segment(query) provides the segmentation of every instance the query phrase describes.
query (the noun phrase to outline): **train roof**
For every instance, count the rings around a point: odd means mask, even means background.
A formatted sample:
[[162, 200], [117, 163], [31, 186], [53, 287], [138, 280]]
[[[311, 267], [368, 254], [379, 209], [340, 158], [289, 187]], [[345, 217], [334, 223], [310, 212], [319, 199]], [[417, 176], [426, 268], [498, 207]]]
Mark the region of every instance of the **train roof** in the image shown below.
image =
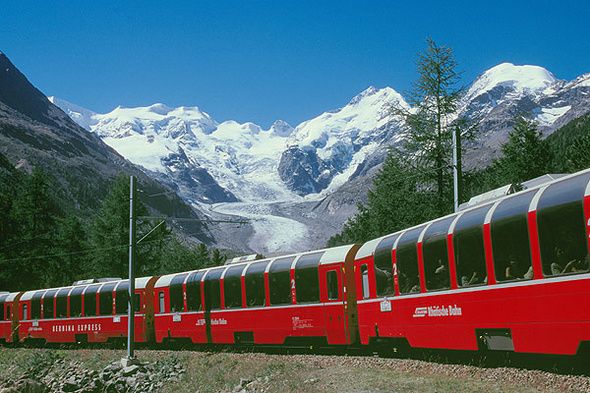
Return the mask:
[[[110, 283], [120, 283], [130, 281], [127, 279], [116, 279], [114, 280], [95, 283], [91, 283], [79, 285], [73, 285], [60, 287], [40, 289], [32, 290], [24, 292], [20, 300], [24, 301], [29, 300], [33, 297], [33, 294], [42, 291], [56, 290], [58, 291], [62, 289], [72, 289], [78, 287], [84, 288], [86, 287], [99, 285], [100, 286]], [[144, 289], [146, 288], [148, 281], [153, 277], [149, 276], [147, 277], [135, 278], [135, 289]]]
[[[369, 241], [363, 244], [355, 256], [357, 260], [374, 255], [377, 247], [382, 240], [395, 235], [399, 235], [410, 230], [442, 220], [452, 216], [456, 216], [482, 207], [492, 205], [501, 201], [513, 198], [528, 192], [535, 192], [541, 189], [576, 177], [590, 174], [590, 168], [585, 170], [577, 172], [573, 174], [549, 174], [538, 177], [522, 183], [524, 188], [520, 191], [506, 195], [488, 199], [484, 199], [478, 203], [466, 207], [456, 212], [451, 213], [445, 216], [439, 217], [386, 235]], [[590, 193], [590, 182], [588, 183], [586, 194]], [[497, 190], [510, 188], [512, 185], [501, 187]]]
[[10, 292], [6, 298], [5, 297], [5, 302], [10, 302], [14, 301], [17, 296], [20, 293], [18, 292]]
[[271, 263], [275, 260], [282, 258], [295, 257], [299, 257], [312, 254], [321, 253], [322, 254], [317, 265], [322, 265], [340, 262], [344, 261], [348, 253], [356, 245], [347, 245], [338, 247], [308, 251], [300, 253], [284, 255], [268, 258], [241, 262], [189, 271], [173, 273], [166, 275], [160, 277], [155, 284], [155, 288], [159, 288], [169, 286], [173, 278], [181, 274], [193, 273], [198, 271], [202, 271], [204, 272], [215, 269], [228, 269], [237, 266], [246, 266], [255, 263], [265, 262], [266, 263]]

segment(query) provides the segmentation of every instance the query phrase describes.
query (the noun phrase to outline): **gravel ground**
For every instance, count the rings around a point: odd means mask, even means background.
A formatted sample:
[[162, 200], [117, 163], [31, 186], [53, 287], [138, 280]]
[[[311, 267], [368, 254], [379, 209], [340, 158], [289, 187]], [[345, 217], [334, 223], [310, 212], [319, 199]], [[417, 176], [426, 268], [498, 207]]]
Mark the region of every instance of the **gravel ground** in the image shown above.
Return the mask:
[[10, 349], [3, 347], [0, 351], [0, 393], [29, 391], [42, 393], [57, 392], [142, 392], [149, 390], [168, 393], [197, 392], [278, 392], [282, 393], [297, 392], [453, 392], [590, 392], [590, 378], [582, 375], [565, 375], [552, 372], [505, 367], [479, 367], [462, 364], [448, 364], [423, 360], [384, 358], [369, 356], [280, 355], [260, 353], [242, 353], [150, 350], [136, 352], [143, 365], [139, 370], [127, 371], [118, 367], [116, 362], [125, 354], [121, 350], [86, 350]]

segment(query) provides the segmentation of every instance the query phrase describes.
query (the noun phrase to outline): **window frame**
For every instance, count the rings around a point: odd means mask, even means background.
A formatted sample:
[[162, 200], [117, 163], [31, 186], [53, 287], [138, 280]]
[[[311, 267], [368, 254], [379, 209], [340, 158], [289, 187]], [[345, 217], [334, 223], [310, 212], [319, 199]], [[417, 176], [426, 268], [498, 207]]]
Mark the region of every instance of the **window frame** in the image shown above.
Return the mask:
[[[454, 254], [455, 274], [458, 289], [488, 285], [490, 275], [486, 258], [486, 244], [484, 227], [486, 223], [487, 216], [494, 207], [495, 203], [491, 203], [468, 210], [460, 213], [455, 219], [452, 236]], [[478, 253], [479, 263], [475, 265], [464, 264], [466, 266], [479, 267], [485, 275], [481, 280], [470, 284], [471, 279], [477, 277], [477, 271], [472, 271], [471, 278], [461, 274], [465, 273], [462, 255], [466, 246], [471, 246], [471, 251], [465, 254], [473, 255], [474, 245], [478, 247]], [[466, 277], [467, 285], [463, 285], [463, 277]]]
[[160, 290], [158, 292], [158, 314], [165, 314], [166, 312], [166, 296], [165, 291], [160, 288]]
[[223, 277], [224, 303], [224, 309], [236, 309], [242, 307], [242, 281], [241, 277], [246, 265], [237, 265], [235, 266], [229, 265], [228, 269], [224, 272]]
[[[452, 284], [451, 273], [451, 265], [452, 261], [449, 260], [448, 233], [457, 215], [451, 215], [434, 221], [426, 228], [421, 240], [422, 248], [422, 255], [424, 270], [424, 279], [425, 287], [427, 292], [433, 292], [451, 289]], [[431, 285], [437, 280], [437, 270], [443, 267], [443, 278], [447, 281], [440, 286]], [[443, 265], [434, 265], [440, 260]], [[435, 253], [443, 256], [442, 261]], [[431, 249], [436, 247], [440, 249], [436, 250]], [[446, 275], [444, 275], [444, 270], [446, 270]]]
[[[82, 303], [82, 298], [86, 287], [80, 286], [76, 286], [78, 287], [73, 287], [69, 294], [69, 314], [70, 318], [82, 317], [82, 310], [83, 312]], [[77, 308], [76, 305], [77, 303], [79, 306], [78, 310], [74, 309]], [[78, 311], [77, 314], [73, 312]]]
[[[114, 315], [113, 305], [115, 299], [114, 294], [115, 289], [118, 284], [117, 282], [107, 282], [102, 285], [98, 291], [99, 303], [98, 312], [99, 310], [99, 316], [110, 316]], [[107, 312], [107, 306], [103, 304], [103, 299], [109, 299], [109, 312]]]
[[[48, 289], [43, 295], [42, 320], [43, 319], [55, 319], [55, 295], [57, 294], [58, 290], [59, 289]], [[51, 315], [50, 317], [46, 317], [47, 307], [47, 305], [51, 305]]]
[[270, 262], [269, 260], [264, 260], [262, 261], [255, 261], [249, 264], [243, 274], [244, 276], [244, 283], [246, 294], [246, 308], [263, 307], [266, 305], [266, 297], [267, 299], [265, 280], [265, 274]]
[[316, 252], [302, 255], [296, 260], [294, 269], [295, 289], [295, 298], [297, 304], [307, 304], [320, 303], [320, 288], [319, 271], [320, 261], [325, 252]]
[[[99, 288], [103, 285], [99, 284], [93, 284], [86, 287], [83, 294], [84, 302], [84, 317], [91, 316], [99, 316], [99, 310], [97, 306], [97, 300]], [[89, 310], [88, 308], [88, 304], [93, 304]], [[90, 299], [90, 302], [86, 301]], [[91, 310], [91, 313], [87, 312]]]
[[369, 262], [365, 262], [359, 265], [359, 274], [360, 284], [361, 290], [359, 294], [361, 300], [371, 299], [370, 283], [369, 276]]
[[[69, 288], [63, 288], [58, 291], [55, 296], [55, 312], [56, 318], [68, 318], [69, 314], [68, 311], [69, 299], [69, 295], [72, 289], [71, 287]], [[65, 313], [62, 313], [63, 309], [60, 310], [61, 307], [65, 307]], [[60, 303], [64, 301], [59, 299], [65, 299], [65, 305]]]
[[[340, 270], [339, 266], [334, 268], [331, 268], [325, 271], [326, 283], [326, 298], [328, 302], [336, 302], [342, 300], [340, 288], [341, 288], [340, 279]], [[330, 280], [331, 273], [335, 280]], [[334, 291], [335, 289], [336, 297], [333, 296]]]
[[[498, 284], [532, 280], [534, 276], [527, 278], [525, 277], [529, 269], [533, 272], [532, 247], [530, 243], [530, 238], [528, 216], [530, 206], [538, 190], [534, 189], [501, 200], [495, 207], [490, 222], [490, 228], [492, 243], [492, 250], [495, 279]], [[510, 259], [510, 255], [514, 257], [516, 267], [517, 260], [525, 255], [524, 243], [526, 243], [526, 254], [528, 254], [528, 260], [527, 271], [517, 273], [522, 273], [522, 277], [506, 278], [506, 272], [510, 266], [503, 260]], [[522, 239], [515, 239], [514, 232], [510, 237], [506, 232], [506, 225], [513, 225], [516, 224], [523, 226], [515, 234], [522, 235]], [[506, 239], [510, 239], [510, 242], [517, 243], [522, 249], [511, 247], [504, 244]], [[519, 256], [514, 256], [518, 249]], [[526, 229], [523, 236], [522, 228]], [[505, 257], [507, 252], [508, 258]]]
[[[203, 277], [204, 293], [205, 311], [213, 311], [222, 309], [221, 298], [221, 277], [223, 273], [227, 268], [225, 266], [221, 268], [213, 268], [206, 273]], [[212, 297], [211, 295], [216, 295], [216, 297]], [[213, 299], [214, 303], [210, 303]]]
[[[418, 246], [418, 242], [421, 234], [428, 224], [426, 223], [407, 230], [402, 233], [399, 238], [396, 245], [396, 271], [398, 278], [398, 282], [399, 294], [403, 296], [420, 293], [422, 292], [420, 276]], [[400, 268], [400, 252], [402, 247], [406, 247], [415, 257], [415, 271], [417, 280], [414, 285], [411, 286], [408, 291], [402, 291], [402, 273], [409, 279], [410, 276], [404, 273], [404, 266], [407, 262], [402, 263], [402, 268]], [[418, 287], [418, 291], [411, 291], [417, 285]], [[411, 280], [408, 284], [412, 284]]]
[[[41, 301], [46, 291], [44, 290], [39, 290], [34, 293], [31, 297], [31, 320], [38, 320], [42, 319], [43, 314], [42, 312]], [[38, 311], [34, 314], [33, 311]], [[36, 305], [38, 307], [33, 307]], [[37, 310], [33, 309], [37, 308]]]
[[175, 275], [170, 281], [168, 287], [169, 299], [168, 297], [169, 308], [170, 312], [174, 313], [185, 312], [185, 305], [184, 298], [185, 294], [184, 289], [184, 284], [186, 279], [189, 275], [189, 273], [181, 273]]
[[[590, 173], [586, 173], [555, 183], [551, 184], [542, 190], [536, 205], [537, 232], [538, 236], [542, 273], [544, 277], [555, 277], [574, 274], [582, 274], [590, 271], [590, 266], [587, 265], [585, 270], [578, 270], [588, 259], [588, 240], [586, 216], [584, 209], [584, 202], [586, 191], [589, 187]], [[568, 231], [567, 236], [560, 235], [560, 232]], [[560, 272], [555, 272], [558, 268], [564, 269]]]
[[[401, 233], [399, 232], [387, 236], [380, 240], [375, 249], [373, 258], [374, 264], [374, 282], [377, 297], [395, 296], [394, 266], [393, 259], [393, 250]], [[384, 270], [383, 267], [388, 267], [390, 270]], [[382, 284], [383, 280], [380, 278], [385, 278], [384, 285]], [[390, 274], [389, 278], [386, 274]]]
[[[185, 284], [185, 289], [187, 308], [187, 312], [199, 312], [203, 311], [202, 285], [202, 281], [203, 277], [207, 272], [203, 270], [199, 270], [191, 273], [187, 276]], [[194, 304], [198, 305], [196, 309], [194, 309]], [[192, 294], [198, 294], [195, 296]], [[194, 301], [199, 300], [196, 302]]]
[[[296, 257], [294, 256], [289, 256], [275, 259], [267, 266], [268, 272], [270, 306], [281, 306], [288, 305], [293, 303], [291, 287], [291, 277], [290, 275], [291, 267]], [[278, 295], [284, 297], [276, 299]]]
[[5, 300], [8, 296], [8, 294], [3, 294], [5, 295], [0, 295], [0, 311], [1, 309], [0, 321], [5, 321], [9, 319], [6, 315], [6, 302]]

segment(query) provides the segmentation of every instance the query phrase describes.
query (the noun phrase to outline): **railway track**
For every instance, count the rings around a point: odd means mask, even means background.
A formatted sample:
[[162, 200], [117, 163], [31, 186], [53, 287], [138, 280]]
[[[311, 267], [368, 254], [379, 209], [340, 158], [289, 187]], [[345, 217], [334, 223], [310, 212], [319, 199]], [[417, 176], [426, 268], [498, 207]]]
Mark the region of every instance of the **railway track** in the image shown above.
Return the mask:
[[[188, 351], [179, 348], [175, 350], [139, 350], [137, 354], [146, 366], [145, 370], [135, 375], [130, 381], [150, 379], [161, 387], [152, 391], [183, 393], [188, 392], [267, 392], [296, 393], [337, 392], [475, 392], [590, 392], [590, 378], [585, 375], [516, 367], [512, 365], [468, 365], [460, 353], [441, 358], [440, 354], [430, 353], [415, 354], [408, 358], [386, 358], [367, 353], [363, 355], [346, 353], [334, 354], [284, 353], [285, 348], [272, 348], [268, 351], [243, 351], [207, 348]], [[27, 378], [52, 387], [47, 392], [61, 392], [66, 383], [69, 389], [76, 387], [81, 391], [92, 392], [86, 384], [93, 384], [93, 377], [99, 381], [93, 386], [102, 388], [108, 383], [113, 392], [138, 392], [150, 385], [140, 384], [141, 389], [128, 385], [124, 373], [116, 364], [124, 352], [120, 350], [102, 349], [83, 350], [0, 348], [0, 391], [10, 383]], [[105, 374], [111, 379], [104, 381]]]

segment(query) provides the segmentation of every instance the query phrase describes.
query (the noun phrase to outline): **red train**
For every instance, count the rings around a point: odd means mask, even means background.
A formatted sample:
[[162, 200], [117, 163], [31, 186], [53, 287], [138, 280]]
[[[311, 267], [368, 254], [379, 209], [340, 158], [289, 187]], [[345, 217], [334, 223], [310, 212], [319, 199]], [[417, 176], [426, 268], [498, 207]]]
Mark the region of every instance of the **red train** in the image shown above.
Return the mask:
[[[176, 341], [198, 344], [251, 345], [376, 345], [380, 350], [398, 346], [475, 351], [481, 349], [534, 353], [572, 355], [584, 350], [590, 341], [590, 312], [587, 301], [590, 297], [590, 169], [506, 196], [478, 204], [453, 214], [358, 245], [346, 246], [136, 280], [136, 338], [138, 342], [155, 344]], [[103, 342], [123, 339], [126, 333], [127, 281], [121, 280], [0, 295], [0, 339], [6, 342]]]

